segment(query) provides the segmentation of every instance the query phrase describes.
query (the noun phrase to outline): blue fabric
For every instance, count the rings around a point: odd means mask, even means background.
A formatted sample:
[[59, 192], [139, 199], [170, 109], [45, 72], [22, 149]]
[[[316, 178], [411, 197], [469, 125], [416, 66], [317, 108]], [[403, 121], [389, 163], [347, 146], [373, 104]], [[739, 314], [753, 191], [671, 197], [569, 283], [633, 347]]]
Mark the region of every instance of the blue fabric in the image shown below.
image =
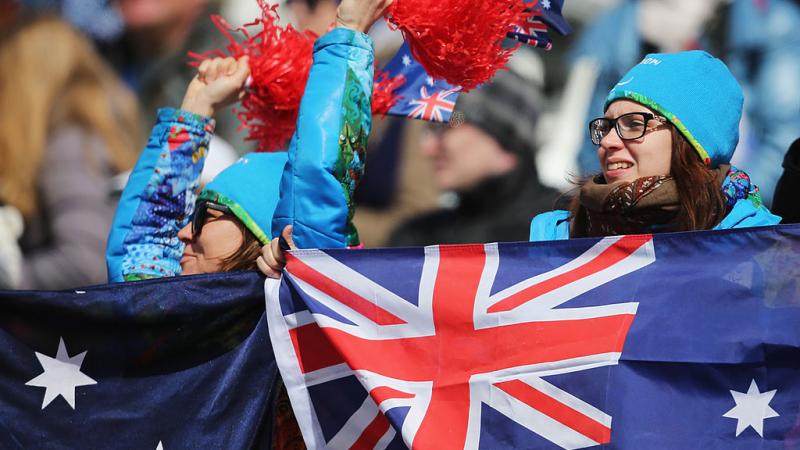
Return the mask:
[[[718, 225], [712, 229], [717, 230], [775, 225], [781, 222], [781, 218], [771, 213], [763, 206], [755, 206], [750, 200], [742, 199], [737, 202], [734, 207]], [[564, 210], [557, 210], [540, 214], [534, 217], [531, 224], [529, 241], [543, 241], [569, 239], [569, 212]]]
[[111, 228], [106, 251], [109, 282], [117, 282], [134, 279], [180, 275], [180, 261], [184, 246], [177, 236], [179, 230], [187, 224], [194, 207], [199, 181], [214, 126], [214, 120], [172, 108], [165, 108], [158, 111], [158, 118], [145, 147], [124, 188]]
[[[0, 291], [0, 409], [0, 448], [5, 449], [183, 449], [270, 449], [277, 370], [264, 311], [264, 278], [256, 273], [193, 276], [88, 287], [77, 291]], [[45, 371], [39, 361], [57, 357], [60, 340], [74, 365], [61, 364], [61, 376], [53, 379], [49, 390], [32, 381]], [[61, 383], [71, 395], [66, 373], [78, 371], [96, 383], [76, 386], [72, 407], [61, 395], [42, 405], [46, 393]]]
[[569, 228], [570, 224], [569, 219], [570, 213], [565, 210], [555, 210], [536, 215], [531, 221], [529, 241], [545, 241], [569, 239]]
[[657, 111], [671, 121], [693, 146], [703, 160], [713, 168], [730, 162], [739, 139], [739, 126], [743, 104], [743, 95], [741, 87], [722, 61], [703, 51], [690, 51], [668, 54], [649, 54], [638, 64], [626, 73], [607, 95], [605, 110], [614, 100], [627, 99], [635, 101]]
[[314, 46], [314, 60], [300, 108], [296, 131], [290, 142], [288, 161], [281, 179], [280, 198], [272, 221], [272, 235], [277, 237], [286, 225], [293, 225], [293, 241], [300, 248], [322, 247], [326, 248], [358, 245], [358, 236], [352, 223], [354, 190], [363, 172], [366, 140], [371, 128], [371, 102], [374, 65], [372, 42], [366, 34], [340, 28], [336, 28], [317, 40]]
[[231, 207], [232, 211], [249, 230], [264, 244], [269, 243], [272, 217], [279, 198], [279, 187], [281, 175], [287, 160], [287, 152], [274, 152], [270, 153], [252, 153], [245, 155], [232, 165], [217, 175], [213, 180], [209, 182], [199, 196], [199, 199], [206, 199], [218, 202]]
[[[800, 443], [800, 331], [800, 224], [746, 229], [597, 238], [540, 243], [509, 243], [347, 251], [295, 251], [279, 286], [269, 289], [267, 313], [276, 358], [310, 448], [346, 448], [358, 437], [385, 436], [385, 449], [404, 448], [402, 442], [413, 442], [413, 448], [530, 449], [578, 448], [607, 449], [796, 449]], [[375, 408], [364, 418], [370, 392], [389, 422], [378, 429]], [[350, 294], [351, 290], [369, 294], [366, 299]]]

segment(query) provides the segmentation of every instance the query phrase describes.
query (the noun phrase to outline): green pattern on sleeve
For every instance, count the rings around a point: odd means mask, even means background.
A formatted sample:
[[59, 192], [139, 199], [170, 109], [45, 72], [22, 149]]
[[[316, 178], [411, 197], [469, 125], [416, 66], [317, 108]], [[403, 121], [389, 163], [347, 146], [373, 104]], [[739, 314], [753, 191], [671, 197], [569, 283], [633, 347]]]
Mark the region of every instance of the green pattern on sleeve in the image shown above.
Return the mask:
[[368, 136], [362, 124], [364, 111], [371, 111], [370, 99], [366, 96], [358, 78], [352, 69], [348, 69], [342, 110], [343, 116], [339, 139], [339, 156], [333, 173], [341, 185], [348, 209], [346, 229], [346, 242], [348, 246], [358, 246], [360, 242], [357, 230], [352, 221], [355, 212], [355, 208], [353, 196], [356, 188], [364, 172], [366, 149]]

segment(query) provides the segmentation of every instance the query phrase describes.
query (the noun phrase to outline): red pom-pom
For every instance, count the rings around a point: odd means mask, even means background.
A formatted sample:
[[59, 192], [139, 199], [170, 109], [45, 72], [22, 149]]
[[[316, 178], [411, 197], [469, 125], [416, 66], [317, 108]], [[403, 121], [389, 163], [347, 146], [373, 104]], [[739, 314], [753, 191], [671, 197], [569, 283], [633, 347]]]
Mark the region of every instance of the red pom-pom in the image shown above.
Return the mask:
[[[248, 133], [245, 139], [257, 142], [257, 151], [275, 151], [285, 149], [295, 129], [300, 103], [309, 74], [313, 56], [313, 45], [317, 35], [309, 31], [301, 32], [290, 26], [280, 27], [277, 5], [270, 6], [263, 0], [258, 0], [263, 12], [262, 17], [240, 28], [233, 28], [219, 16], [212, 16], [212, 20], [230, 42], [225, 51], [217, 50], [200, 55], [189, 53], [194, 59], [201, 60], [209, 57], [231, 55], [235, 57], [248, 56], [252, 80], [241, 103], [241, 108], [237, 114], [242, 123], [241, 129], [247, 129]], [[376, 80], [373, 90], [373, 112], [384, 114], [398, 99], [392, 92], [403, 83], [402, 77], [390, 78], [376, 71]], [[251, 35], [250, 30], [261, 26], [256, 35]], [[234, 34], [242, 35], [238, 41]]]
[[513, 31], [515, 24], [523, 23], [530, 14], [531, 4], [525, 4], [520, 0], [396, 0], [390, 8], [388, 22], [401, 30], [414, 56], [432, 77], [444, 80], [451, 84], [461, 86], [464, 92], [490, 80], [497, 71], [504, 67], [519, 44], [511, 48], [503, 48], [502, 43], [508, 32]]
[[373, 115], [385, 115], [396, 103], [401, 98], [393, 93], [407, 81], [402, 75], [390, 78], [388, 73], [375, 69], [375, 79], [373, 87], [372, 109]]

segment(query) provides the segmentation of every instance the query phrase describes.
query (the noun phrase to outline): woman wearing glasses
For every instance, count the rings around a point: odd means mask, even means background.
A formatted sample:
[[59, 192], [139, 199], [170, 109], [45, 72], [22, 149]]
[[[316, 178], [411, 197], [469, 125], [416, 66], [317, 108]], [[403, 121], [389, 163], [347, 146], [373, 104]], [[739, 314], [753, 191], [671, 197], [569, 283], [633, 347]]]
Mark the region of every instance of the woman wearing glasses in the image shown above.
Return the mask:
[[[743, 100], [741, 88], [723, 63], [705, 52], [692, 51], [672, 54], [651, 54], [627, 73], [608, 95], [604, 116], [589, 123], [591, 141], [596, 145], [602, 173], [581, 182], [578, 194], [572, 200], [569, 211], [557, 210], [537, 215], [531, 222], [530, 241], [542, 241], [594, 236], [752, 227], [778, 224], [780, 219], [763, 206], [757, 188], [743, 171], [729, 165], [737, 143]], [[262, 270], [269, 276], [278, 278], [286, 261], [276, 239], [262, 251]]]
[[531, 223], [530, 240], [534, 241], [642, 233], [752, 227], [776, 224], [781, 220], [762, 205], [758, 189], [744, 172], [729, 165], [738, 141], [743, 98], [741, 88], [723, 63], [705, 52], [691, 51], [672, 54], [651, 54], [626, 74], [607, 96], [604, 116], [589, 122], [589, 132], [602, 168], [602, 173], [583, 182], [568, 211], [559, 210], [537, 215]]

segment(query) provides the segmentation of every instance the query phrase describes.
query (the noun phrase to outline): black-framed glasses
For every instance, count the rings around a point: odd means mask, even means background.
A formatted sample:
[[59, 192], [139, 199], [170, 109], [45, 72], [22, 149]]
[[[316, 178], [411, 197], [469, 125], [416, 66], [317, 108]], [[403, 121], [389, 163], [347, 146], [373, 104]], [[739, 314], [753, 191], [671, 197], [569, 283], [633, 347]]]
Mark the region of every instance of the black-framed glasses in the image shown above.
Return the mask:
[[198, 237], [208, 218], [208, 209], [214, 210], [229, 214], [232, 214], [231, 209], [227, 206], [207, 200], [201, 200], [196, 203], [194, 211], [191, 218], [192, 230], [192, 234], [194, 238]]
[[662, 124], [666, 122], [666, 118], [649, 113], [641, 112], [632, 112], [620, 116], [614, 119], [602, 118], [593, 119], [589, 124], [589, 132], [593, 145], [600, 145], [601, 140], [614, 128], [619, 136], [622, 140], [633, 140], [638, 139], [644, 136], [648, 129], [647, 125], [650, 121], [655, 120]]

